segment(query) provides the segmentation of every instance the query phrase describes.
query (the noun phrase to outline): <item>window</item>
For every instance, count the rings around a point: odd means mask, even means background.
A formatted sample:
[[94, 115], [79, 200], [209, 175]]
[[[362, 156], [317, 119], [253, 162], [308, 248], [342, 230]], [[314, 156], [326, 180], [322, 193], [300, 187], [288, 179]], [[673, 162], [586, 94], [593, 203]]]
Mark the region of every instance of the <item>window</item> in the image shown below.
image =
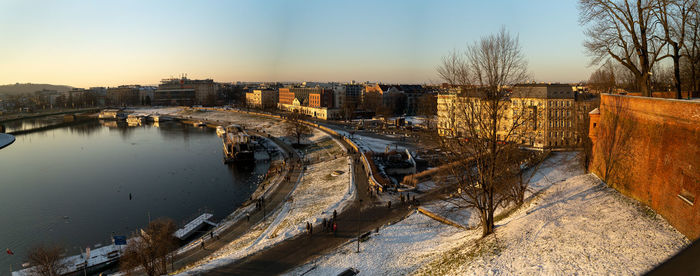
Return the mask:
[[682, 184], [681, 182], [681, 187], [680, 192], [677, 196], [681, 199], [686, 203], [692, 206], [694, 205], [695, 198], [696, 196], [694, 190], [695, 192], [694, 186], [692, 181], [693, 181], [690, 176], [684, 173], [680, 173]]

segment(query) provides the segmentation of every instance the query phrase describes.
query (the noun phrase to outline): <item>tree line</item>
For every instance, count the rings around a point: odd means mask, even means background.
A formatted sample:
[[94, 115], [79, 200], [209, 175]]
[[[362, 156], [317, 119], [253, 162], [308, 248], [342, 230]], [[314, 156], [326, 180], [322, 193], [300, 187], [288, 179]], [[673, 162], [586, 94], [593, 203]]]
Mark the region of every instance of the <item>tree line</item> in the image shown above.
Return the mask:
[[[584, 45], [587, 52], [592, 58], [591, 65], [602, 65], [588, 80], [595, 88], [604, 91], [619, 88], [640, 92], [644, 96], [652, 97], [652, 90], [672, 87], [678, 99], [682, 98], [682, 90], [700, 92], [700, 38], [700, 20], [698, 0], [579, 0], [579, 20], [582, 26], [586, 27]], [[668, 59], [672, 65], [664, 67], [663, 62]]]

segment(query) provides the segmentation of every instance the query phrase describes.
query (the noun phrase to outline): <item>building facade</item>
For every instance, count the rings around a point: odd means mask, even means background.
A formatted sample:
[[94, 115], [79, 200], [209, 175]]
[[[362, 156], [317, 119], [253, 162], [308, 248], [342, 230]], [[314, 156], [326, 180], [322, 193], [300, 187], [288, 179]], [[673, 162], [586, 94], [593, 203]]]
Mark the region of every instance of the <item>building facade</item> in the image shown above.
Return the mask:
[[157, 89], [171, 91], [179, 89], [191, 89], [195, 91], [195, 95], [194, 104], [205, 105], [214, 105], [217, 101], [217, 90], [218, 86], [212, 79], [198, 80], [194, 80], [184, 77], [180, 78], [163, 79]]
[[[505, 99], [501, 102], [499, 108], [505, 109], [499, 114], [503, 114], [498, 131], [498, 139], [507, 138], [512, 142], [525, 146], [537, 148], [552, 148], [575, 147], [581, 143], [586, 127], [582, 127], [587, 119], [587, 114], [595, 105], [595, 101], [583, 99], [574, 91], [570, 85], [562, 84], [526, 84], [515, 86]], [[438, 118], [438, 134], [442, 136], [463, 137], [467, 132], [466, 117], [481, 111], [474, 111], [469, 109], [481, 106], [483, 97], [454, 88], [440, 93], [437, 98]], [[513, 132], [509, 133], [512, 128]]]
[[140, 105], [139, 90], [140, 86], [136, 85], [124, 85], [122, 86], [107, 88], [106, 95], [107, 100], [110, 105], [129, 106]]
[[270, 89], [256, 89], [251, 92], [246, 93], [246, 103], [249, 107], [265, 109], [270, 108], [275, 108], [279, 100], [279, 96], [278, 91]]

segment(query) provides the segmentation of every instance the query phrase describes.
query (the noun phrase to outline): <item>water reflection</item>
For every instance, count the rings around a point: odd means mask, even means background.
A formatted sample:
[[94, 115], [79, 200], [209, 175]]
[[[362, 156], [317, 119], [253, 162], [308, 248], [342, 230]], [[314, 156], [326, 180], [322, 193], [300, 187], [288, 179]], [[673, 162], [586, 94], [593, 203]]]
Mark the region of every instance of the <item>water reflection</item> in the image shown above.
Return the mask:
[[[78, 249], [99, 243], [107, 244], [112, 233], [127, 235], [147, 224], [149, 215], [153, 218], [164, 216], [181, 223], [205, 209], [211, 211], [218, 219], [228, 215], [247, 199], [256, 187], [259, 178], [268, 168], [267, 164], [259, 164], [248, 168], [223, 165], [220, 139], [213, 129], [192, 127], [175, 122], [160, 122], [158, 127], [148, 124], [137, 127], [128, 127], [124, 122], [89, 120], [73, 122], [68, 126], [18, 136], [14, 145], [0, 151], [0, 225], [0, 244], [13, 250], [17, 254], [11, 258], [0, 258], [0, 267], [20, 266], [28, 248], [42, 242], [59, 243], [71, 248], [69, 254], [79, 254]], [[14, 126], [25, 126], [24, 121]]]

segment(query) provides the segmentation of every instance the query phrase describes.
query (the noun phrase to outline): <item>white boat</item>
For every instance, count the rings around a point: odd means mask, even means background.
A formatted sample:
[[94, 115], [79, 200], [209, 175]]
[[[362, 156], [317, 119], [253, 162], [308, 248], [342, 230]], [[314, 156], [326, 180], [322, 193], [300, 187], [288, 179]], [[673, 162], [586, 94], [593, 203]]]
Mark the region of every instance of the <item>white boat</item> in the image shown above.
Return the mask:
[[157, 115], [151, 115], [150, 117], [153, 121], [154, 122], [159, 122], [172, 120], [173, 119], [169, 117], [164, 115], [160, 115], [156, 114]]
[[224, 127], [223, 126], [219, 126], [216, 128], [216, 132], [217, 136], [222, 137], [225, 135], [226, 131]]
[[131, 126], [135, 126], [140, 125], [144, 122], [144, 118], [138, 115], [133, 114], [129, 114], [126, 120], [128, 125]]
[[127, 117], [126, 113], [120, 110], [116, 109], [106, 109], [99, 113], [98, 118], [101, 119], [113, 119], [122, 120], [127, 118]]

